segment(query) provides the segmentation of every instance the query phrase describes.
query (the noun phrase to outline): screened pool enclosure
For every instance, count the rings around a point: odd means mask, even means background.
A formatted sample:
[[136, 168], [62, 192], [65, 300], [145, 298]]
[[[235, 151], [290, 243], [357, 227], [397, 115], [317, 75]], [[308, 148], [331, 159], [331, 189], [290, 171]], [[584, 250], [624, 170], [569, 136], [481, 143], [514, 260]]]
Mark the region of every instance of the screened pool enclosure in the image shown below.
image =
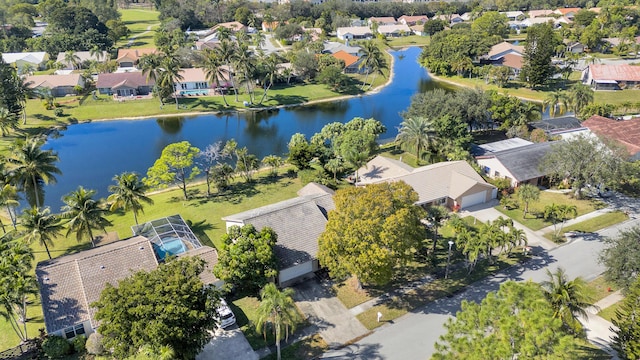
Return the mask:
[[134, 236], [143, 236], [150, 240], [153, 246], [156, 255], [159, 261], [163, 261], [166, 257], [178, 255], [187, 251], [200, 248], [202, 245], [193, 233], [191, 229], [180, 215], [175, 215], [155, 220], [143, 224], [131, 226]]

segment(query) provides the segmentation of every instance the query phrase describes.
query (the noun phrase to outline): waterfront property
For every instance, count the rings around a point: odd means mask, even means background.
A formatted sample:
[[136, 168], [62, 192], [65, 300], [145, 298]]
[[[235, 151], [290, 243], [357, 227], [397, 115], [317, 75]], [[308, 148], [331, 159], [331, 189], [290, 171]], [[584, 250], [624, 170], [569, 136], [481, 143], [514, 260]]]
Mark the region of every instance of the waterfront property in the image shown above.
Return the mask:
[[155, 83], [153, 79], [148, 79], [142, 72], [126, 72], [124, 73], [103, 73], [98, 75], [98, 79], [96, 83], [96, 87], [100, 94], [115, 95], [120, 97], [127, 96], [149, 95]]
[[358, 170], [358, 179], [357, 186], [364, 186], [375, 183], [403, 181], [412, 187], [419, 195], [418, 205], [424, 206], [437, 205], [443, 205], [453, 209], [460, 209], [488, 202], [497, 197], [497, 188], [489, 184], [465, 161], [453, 161], [437, 163], [417, 168], [412, 167], [400, 161], [381, 156], [377, 156]]
[[274, 251], [278, 260], [279, 272], [277, 281], [280, 286], [284, 287], [314, 276], [314, 272], [320, 268], [316, 256], [318, 249], [318, 239], [324, 230], [328, 217], [328, 212], [335, 208], [332, 197], [334, 192], [321, 184], [311, 183], [298, 191], [298, 197], [225, 217], [223, 219], [226, 223], [226, 228], [251, 224], [258, 230], [268, 226], [277, 233], [277, 240]]
[[591, 86], [595, 90], [617, 90], [629, 88], [634, 88], [640, 85], [640, 66], [635, 66], [627, 64], [591, 64], [582, 72], [582, 82], [587, 85]]
[[634, 118], [626, 120], [616, 120], [596, 115], [594, 115], [583, 122], [582, 125], [598, 136], [607, 139], [615, 141], [626, 148], [632, 160], [640, 160], [640, 118]]
[[136, 66], [142, 56], [150, 54], [155, 54], [158, 50], [154, 48], [146, 48], [144, 49], [119, 49], [117, 56], [116, 61], [119, 67], [124, 68], [131, 68]]
[[475, 157], [478, 164], [484, 170], [485, 174], [493, 178], [502, 178], [509, 179], [513, 188], [525, 183], [536, 185], [541, 185], [544, 179], [547, 174], [540, 170], [540, 165], [544, 157], [551, 149], [553, 142], [544, 142], [520, 146]]
[[369, 27], [363, 26], [353, 27], [339, 27], [336, 31], [338, 39], [343, 40], [366, 39], [373, 39], [373, 33]]
[[70, 73], [72, 74], [60, 75], [35, 75], [29, 76], [25, 79], [25, 83], [31, 88], [39, 92], [50, 91], [52, 96], [59, 97], [77, 94], [77, 87], [84, 88], [85, 84], [85, 81], [81, 74], [77, 73]]
[[133, 227], [135, 235], [128, 239], [117, 241], [73, 254], [60, 257], [38, 263], [36, 267], [36, 275], [39, 287], [45, 325], [48, 334], [62, 336], [68, 339], [81, 335], [87, 335], [95, 331], [99, 325], [94, 318], [96, 310], [90, 305], [99, 299], [102, 291], [108, 283], [116, 287], [119, 281], [139, 271], [152, 271], [169, 256], [198, 256], [206, 262], [206, 269], [200, 277], [205, 285], [221, 285], [220, 281], [214, 277], [211, 271], [217, 260], [217, 253], [215, 249], [201, 245], [179, 214]]

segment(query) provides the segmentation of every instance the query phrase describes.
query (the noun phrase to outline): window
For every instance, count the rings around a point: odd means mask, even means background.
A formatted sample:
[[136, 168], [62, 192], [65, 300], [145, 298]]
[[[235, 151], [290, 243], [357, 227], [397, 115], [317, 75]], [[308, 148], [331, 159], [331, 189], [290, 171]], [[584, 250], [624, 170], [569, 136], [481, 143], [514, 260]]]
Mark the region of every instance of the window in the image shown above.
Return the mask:
[[485, 166], [484, 169], [484, 173], [486, 174], [490, 174], [491, 170], [490, 167]]
[[446, 198], [441, 198], [435, 201], [436, 205], [442, 205], [446, 204]]
[[500, 173], [497, 171], [495, 171], [494, 176], [495, 177], [497, 178], [500, 177]]
[[183, 83], [179, 84], [181, 85], [181, 89], [185, 90], [186, 88], [187, 90], [187, 84]]
[[67, 339], [71, 339], [77, 337], [75, 336], [83, 335], [85, 334], [85, 330], [83, 324], [79, 324], [71, 327], [69, 327], [64, 330], [66, 340]]

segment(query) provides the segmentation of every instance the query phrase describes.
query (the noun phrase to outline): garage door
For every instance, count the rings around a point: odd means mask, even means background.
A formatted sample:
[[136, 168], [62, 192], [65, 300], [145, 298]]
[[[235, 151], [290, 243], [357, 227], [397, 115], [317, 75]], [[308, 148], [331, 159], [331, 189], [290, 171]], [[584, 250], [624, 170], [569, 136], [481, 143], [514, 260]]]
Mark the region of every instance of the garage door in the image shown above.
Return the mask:
[[475, 205], [481, 204], [485, 202], [486, 200], [486, 191], [482, 191], [477, 193], [465, 196], [462, 198], [462, 202], [461, 206], [462, 208], [466, 208]]
[[299, 265], [280, 271], [279, 276], [279, 281], [281, 284], [298, 277], [306, 275], [313, 272], [313, 262], [309, 261]]

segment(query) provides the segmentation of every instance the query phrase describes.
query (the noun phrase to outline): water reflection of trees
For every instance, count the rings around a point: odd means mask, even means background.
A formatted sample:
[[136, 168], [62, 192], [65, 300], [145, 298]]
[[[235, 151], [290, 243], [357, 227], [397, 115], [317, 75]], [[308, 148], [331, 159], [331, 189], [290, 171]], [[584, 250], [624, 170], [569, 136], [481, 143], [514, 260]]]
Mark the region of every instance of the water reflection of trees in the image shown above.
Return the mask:
[[297, 119], [302, 120], [315, 120], [318, 116], [327, 117], [341, 117], [348, 112], [350, 105], [349, 101], [337, 101], [335, 102], [324, 102], [313, 105], [309, 105], [296, 107], [289, 110], [295, 113]]
[[156, 120], [157, 123], [164, 133], [173, 135], [177, 134], [181, 131], [184, 124], [185, 118], [177, 116], [175, 117], [163, 117]]

